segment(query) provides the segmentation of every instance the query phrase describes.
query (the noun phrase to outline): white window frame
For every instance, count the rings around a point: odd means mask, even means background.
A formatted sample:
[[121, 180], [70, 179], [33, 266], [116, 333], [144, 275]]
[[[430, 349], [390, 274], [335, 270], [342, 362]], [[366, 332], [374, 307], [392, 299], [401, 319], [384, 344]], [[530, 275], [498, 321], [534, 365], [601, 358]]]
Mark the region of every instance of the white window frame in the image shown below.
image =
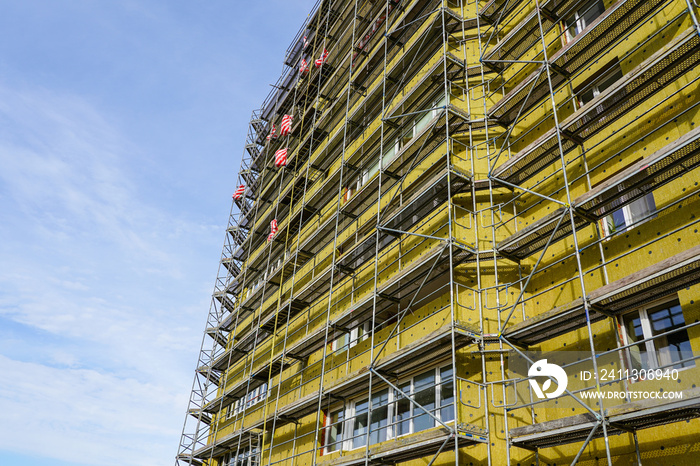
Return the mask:
[[227, 417], [233, 417], [254, 406], [264, 400], [269, 396], [269, 392], [267, 382], [266, 382], [247, 393], [241, 398], [238, 399], [228, 407]]
[[236, 452], [234, 452], [227, 454], [222, 463], [225, 466], [235, 466], [239, 464], [250, 466], [255, 466], [260, 463], [254, 459], [258, 456], [259, 452], [257, 447], [252, 449], [248, 446], [243, 446], [238, 449], [238, 454], [236, 458]]
[[[650, 339], [644, 343], [646, 351], [649, 356], [649, 362], [651, 367], [645, 368], [640, 368], [645, 370], [656, 369], [663, 365], [670, 370], [675, 363], [669, 362], [664, 362], [659, 360], [660, 356], [659, 351], [664, 348], [657, 348], [656, 339], [653, 339], [653, 333], [648, 313], [649, 310], [664, 305], [681, 305], [676, 295], [674, 295], [670, 298], [664, 298], [647, 304], [632, 311], [620, 315], [619, 322], [620, 328], [622, 329], [623, 343], [627, 348], [625, 350], [625, 363], [630, 370], [634, 369], [629, 345], [632, 343], [629, 338], [627, 326], [625, 324], [625, 317], [632, 315], [636, 313], [639, 317], [642, 330], [643, 340]], [[695, 366], [694, 360], [691, 365], [676, 369], [678, 372], [696, 367]], [[684, 320], [685, 323], [685, 315], [682, 313]], [[642, 346], [637, 344], [636, 347]]]
[[[339, 337], [333, 340], [331, 347], [331, 351], [335, 352], [339, 350], [348, 349], [367, 339], [371, 330], [371, 322], [367, 321], [351, 329], [350, 333], [345, 333]], [[338, 344], [347, 337], [347, 342], [341, 346]], [[360, 334], [360, 330], [362, 330], [362, 334]]]
[[[592, 0], [592, 1], [582, 6], [574, 12], [573, 17], [574, 21], [572, 25], [576, 30], [576, 34], [571, 35], [570, 29], [566, 22], [573, 18], [570, 17], [562, 21], [565, 33], [564, 35], [566, 43], [570, 42], [582, 32], [590, 24], [587, 24], [583, 13], [593, 6], [597, 3], [601, 5], [603, 8], [601, 15], [605, 12], [605, 6], [602, 0]], [[600, 15], [595, 17], [597, 18], [600, 16]]]
[[[364, 397], [349, 401], [344, 411], [344, 419], [342, 425], [343, 438], [338, 449], [333, 451], [328, 451], [328, 446], [330, 434], [330, 425], [331, 413], [337, 412], [340, 408], [327, 411], [324, 436], [325, 440], [324, 449], [324, 455], [341, 451], [350, 451], [365, 447], [367, 445], [359, 445], [354, 448], [354, 438], [356, 407], [358, 403], [364, 402], [371, 399]], [[396, 406], [399, 399], [394, 389], [389, 387], [381, 390], [388, 390], [386, 440], [399, 438], [417, 433], [414, 426], [415, 415], [415, 405], [410, 402], [409, 421], [409, 431], [400, 435], [395, 435], [396, 420], [395, 415]], [[435, 374], [435, 384], [433, 388], [435, 395], [435, 406], [433, 410], [436, 418], [441, 419], [442, 405], [442, 398], [441, 387], [443, 383], [441, 372], [450, 365], [440, 365], [434, 368]], [[410, 382], [410, 396], [415, 397], [415, 378], [425, 373], [425, 371], [399, 381], [396, 385], [400, 386]], [[368, 412], [366, 431], [363, 435], [367, 436], [371, 427], [371, 418]], [[451, 379], [455, 383], [454, 372]], [[455, 422], [453, 419], [445, 422]]]
[[428, 119], [428, 123], [438, 116], [443, 109], [437, 107], [441, 107], [446, 104], [447, 100], [444, 95], [439, 96], [432, 103], [432, 108], [425, 112], [420, 113], [414, 120], [412, 126], [411, 134], [411, 138], [416, 137], [418, 133], [424, 129], [427, 125], [422, 128], [417, 129], [418, 123], [425, 118], [426, 114], [430, 114], [430, 118]]
[[[591, 84], [585, 86], [585, 89], [575, 90], [576, 94], [576, 101], [580, 108], [590, 102], [624, 76], [624, 74], [621, 68], [619, 61], [615, 60], [605, 67], [602, 73], [601, 72], [597, 73]], [[583, 98], [583, 94], [589, 90], [592, 90], [592, 97], [588, 102], [584, 102]], [[619, 74], [615, 80], [611, 82], [605, 87], [601, 87], [602, 83], [607, 83], [614, 75]]]
[[[614, 210], [600, 220], [605, 237], [609, 238], [617, 234], [625, 232], [631, 228], [635, 228], [641, 224], [655, 217], [655, 213], [659, 210], [656, 209], [656, 201], [651, 190], [645, 196], [625, 205], [619, 209]], [[634, 222], [632, 211], [630, 209], [633, 204], [644, 200], [648, 204], [647, 197], [650, 197], [654, 204], [653, 210], [646, 210], [643, 220]], [[618, 211], [621, 211], [625, 221], [625, 227], [618, 230], [614, 231], [610, 231], [608, 218]]]
[[[381, 161], [381, 169], [385, 169], [389, 162], [393, 160], [400, 151], [401, 146], [400, 145], [401, 138], [396, 136], [393, 146], [393, 152], [389, 157], [388, 155], [391, 151], [391, 149], [387, 150], [382, 154]], [[391, 148], [391, 144], [389, 144], [389, 148]]]
[[346, 438], [347, 420], [345, 416], [340, 424], [342, 441], [335, 443], [336, 449], [331, 451], [329, 450], [330, 440], [330, 428], [332, 424], [332, 413], [341, 412], [344, 416], [347, 414], [345, 409], [339, 408], [327, 411], [326, 420], [324, 427], [324, 443], [323, 454], [327, 455], [335, 452], [344, 450], [344, 447], [347, 440]]

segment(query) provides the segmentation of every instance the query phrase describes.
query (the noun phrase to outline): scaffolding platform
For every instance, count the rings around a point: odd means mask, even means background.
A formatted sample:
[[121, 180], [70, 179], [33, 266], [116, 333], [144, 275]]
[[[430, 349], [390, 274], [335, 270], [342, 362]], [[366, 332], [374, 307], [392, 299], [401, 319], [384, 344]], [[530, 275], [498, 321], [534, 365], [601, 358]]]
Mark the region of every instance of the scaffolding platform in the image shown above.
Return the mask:
[[[284, 206], [276, 212], [274, 208], [269, 209], [256, 223], [258, 226], [252, 233], [251, 250], [256, 252], [249, 259], [248, 270], [265, 269], [265, 263], [268, 257], [268, 248], [259, 248], [267, 242], [267, 237], [270, 232], [270, 222], [276, 218], [278, 225], [278, 230], [272, 241], [273, 256], [285, 249], [283, 244], [289, 236], [291, 239], [307, 221], [313, 217], [316, 211], [307, 207], [299, 208], [292, 212], [290, 217], [288, 206]], [[248, 276], [247, 281], [254, 277]]]
[[225, 347], [227, 342], [226, 336], [223, 333], [220, 327], [207, 327], [205, 330], [205, 334], [209, 336], [218, 344], [223, 347]]
[[285, 327], [290, 319], [302, 312], [302, 311], [308, 307], [308, 303], [295, 299], [289, 299], [280, 305], [279, 309], [263, 318], [261, 317], [261, 322], [259, 327], [263, 332], [271, 334], [277, 329]]
[[[497, 246], [498, 252], [504, 257], [511, 258], [516, 261], [521, 260], [543, 249], [547, 244], [553, 232], [551, 245], [568, 236], [572, 233], [571, 223], [568, 217], [568, 210], [562, 206], [556, 210], [500, 242]], [[575, 217], [575, 228], [577, 230], [589, 224], [588, 220], [579, 217]], [[560, 227], [554, 231], [558, 223]]]
[[[542, 27], [545, 34], [556, 26], [574, 10], [587, 0], [548, 0], [541, 3], [539, 16], [536, 8], [522, 20], [498, 43], [486, 51], [483, 58], [483, 62], [495, 71], [502, 72], [512, 65], [514, 61], [519, 61], [534, 46], [541, 41], [539, 27], [539, 17], [542, 21]], [[497, 2], [490, 2], [482, 11], [487, 10], [491, 4]], [[513, 7], [509, 5], [511, 12]], [[508, 3], [519, 3], [514, 1]]]
[[221, 456], [228, 451], [236, 448], [238, 444], [255, 438], [258, 435], [254, 433], [249, 429], [240, 429], [230, 434], [215, 440], [211, 443], [194, 451], [192, 455], [193, 458], [203, 460], [208, 460], [212, 458]]
[[[443, 285], [440, 279], [448, 265], [449, 250], [444, 243], [438, 243], [429, 251], [408, 264], [389, 281], [379, 286], [376, 292], [376, 314], [380, 314], [399, 305], [407, 306], [413, 299], [418, 301]], [[345, 332], [350, 328], [371, 318], [375, 299], [375, 293], [370, 293], [331, 320], [329, 334], [337, 336]], [[288, 354], [298, 358], [306, 357], [316, 350], [322, 347], [325, 339], [325, 326], [310, 332], [288, 349]], [[461, 247], [453, 246], [453, 261], [456, 266], [466, 258], [465, 251]], [[425, 277], [433, 269], [430, 277]], [[440, 263], [432, 267], [436, 262]]]
[[227, 229], [227, 231], [236, 245], [240, 246], [244, 243], [249, 231], [237, 225], [230, 225]]
[[203, 461], [197, 458], [195, 458], [191, 455], [186, 453], [181, 453], [183, 454], [178, 454], [176, 458], [178, 462], [182, 462], [185, 464], [195, 466], [204, 466], [204, 465]]
[[[455, 351], [479, 341], [479, 330], [462, 322], [455, 322], [453, 327], [449, 322], [427, 335], [397, 350], [377, 359], [373, 367], [376, 372], [386, 374], [391, 377], [400, 377], [418, 368], [423, 367], [427, 362], [434, 363], [448, 357], [451, 353], [452, 347], [452, 335], [454, 331]], [[367, 365], [345, 376], [332, 381], [324, 390], [324, 396], [340, 397], [347, 399], [361, 394], [366, 390], [371, 367]]]
[[244, 356], [248, 353], [237, 348], [230, 348], [217, 357], [209, 366], [214, 370], [221, 372], [227, 370], [230, 364], [229, 361], [230, 359], [232, 363], [240, 357]]
[[[375, 82], [383, 68], [372, 64], [376, 61], [383, 62], [384, 58], [383, 48], [375, 48], [368, 61], [355, 72], [351, 86], [356, 92], [351, 93], [350, 108], [352, 109], [348, 116], [348, 121], [358, 123], [360, 128], [367, 128], [381, 114], [383, 96], [395, 96], [403, 83], [407, 83], [424, 68], [426, 62], [440, 49], [442, 29], [441, 19], [444, 18], [448, 34], [452, 34], [461, 28], [462, 22], [468, 27], [475, 27], [475, 22], [461, 19], [455, 12], [448, 9], [439, 9], [428, 28], [422, 32], [423, 36], [413, 42], [401, 55], [398, 60], [392, 61], [393, 56], [402, 49], [397, 45], [407, 43], [418, 30], [419, 22], [411, 23], [411, 18], [425, 15], [428, 10], [436, 13], [439, 2], [433, 0], [429, 2], [412, 2], [405, 13], [406, 26], [395, 28], [387, 34], [387, 42], [389, 49], [386, 61], [392, 65], [386, 72], [386, 79]], [[351, 144], [362, 132], [351, 132], [346, 145]], [[361, 97], [364, 105], [355, 106]], [[339, 137], [344, 133], [341, 131], [333, 137]], [[365, 141], [371, 139], [368, 135], [364, 134]], [[373, 85], [367, 90], [366, 84]], [[379, 131], [379, 126], [376, 126], [375, 133]]]
[[598, 220], [653, 191], [673, 180], [688, 173], [700, 164], [700, 127], [686, 133], [676, 140], [649, 156], [642, 159], [585, 194], [572, 201], [574, 211], [583, 216]]
[[[302, 418], [317, 412], [318, 408], [319, 397], [318, 392], [315, 392], [297, 399], [290, 403], [279, 408], [277, 412], [268, 412], [266, 416], [252, 423], [249, 428], [270, 431], [273, 429], [273, 423], [275, 429], [297, 421]], [[322, 401], [327, 399], [323, 397]]]
[[314, 256], [311, 252], [300, 249], [296, 249], [294, 253], [285, 258], [281, 266], [268, 273], [268, 281], [278, 286], [279, 286], [291, 277]]
[[384, 118], [394, 118], [398, 115], [407, 112], [407, 108], [412, 107], [415, 102], [425, 95], [434, 93], [436, 82], [444, 80], [446, 75], [449, 82], [466, 79], [464, 74], [466, 67], [464, 61], [449, 52], [445, 54], [440, 54], [440, 58], [433, 64], [413, 86], [405, 92], [403, 96], [395, 103], [390, 105], [389, 109], [384, 113]]
[[422, 219], [428, 218], [431, 213], [448, 201], [448, 194], [454, 195], [464, 192], [469, 188], [472, 179], [471, 175], [453, 167], [451, 171], [445, 166], [423, 183], [413, 183], [402, 192], [402, 199], [405, 195], [408, 199], [397, 205], [390, 203], [385, 207], [385, 211], [382, 216], [385, 220], [380, 221], [381, 227], [399, 231], [407, 231]]
[[466, 435], [459, 432], [454, 433], [442, 426], [425, 431], [390, 440], [369, 448], [367, 456], [364, 447], [360, 451], [350, 452], [333, 459], [317, 462], [321, 466], [346, 466], [365, 465], [368, 457], [370, 464], [395, 464], [435, 455], [439, 452], [444, 452], [448, 454], [454, 454], [454, 443], [456, 439], [459, 448], [466, 447], [487, 442], [486, 436]]
[[211, 425], [212, 419], [212, 417], [208, 414], [201, 412], [201, 410], [192, 408], [193, 409], [188, 409], [188, 414], [196, 419], [200, 420], [202, 422], [207, 425]]
[[427, 218], [434, 211], [442, 206], [448, 199], [448, 192], [453, 195], [463, 192], [468, 188], [471, 181], [471, 176], [454, 167], [450, 171], [445, 164], [442, 168], [437, 164], [424, 172], [410, 187], [402, 190], [402, 196], [395, 198], [384, 207], [384, 212], [380, 220], [379, 249], [376, 249], [377, 237], [375, 232], [368, 233], [345, 251], [338, 261], [341, 266], [351, 270], [356, 270], [376, 253], [381, 252], [390, 245], [404, 232], [408, 233], [418, 222]]
[[[234, 301], [229, 297], [230, 295], [228, 291], [223, 290], [213, 293], [213, 297], [216, 301], [220, 303], [221, 307], [227, 311], [231, 314], [233, 314], [237, 311], [237, 307]], [[220, 327], [228, 331], [231, 329], [228, 326], [221, 324]]]
[[251, 169], [245, 169], [240, 171], [240, 175], [246, 183], [248, 189], [250, 193], [255, 193], [259, 187], [258, 184], [259, 176], [259, 172], [255, 170]]
[[224, 265], [233, 277], [237, 277], [241, 271], [239, 264], [235, 260], [234, 258], [230, 257], [225, 257], [221, 260], [221, 264]]
[[[650, 98], [665, 87], [658, 83], [669, 83], [696, 67], [700, 60], [700, 38], [690, 27], [665, 46], [561, 123], [562, 146], [566, 154], [603, 128], [612, 118], [620, 118]], [[492, 177], [502, 179], [512, 184], [520, 185], [527, 180], [560, 158], [556, 128], [552, 128], [513, 157], [495, 168], [492, 173]]]
[[[609, 435], [616, 435], [662, 425], [689, 420], [700, 417], [700, 388], [693, 388], [682, 391], [683, 397], [679, 400], [648, 400], [629, 402], [622, 405], [612, 407], [605, 409], [605, 418], [608, 423], [607, 430]], [[528, 449], [547, 448], [570, 443], [581, 442], [586, 439], [598, 422], [592, 414], [588, 413], [511, 429], [510, 434], [510, 439], [513, 445]], [[592, 438], [603, 437], [602, 429], [599, 425]]]
[[[452, 104], [446, 104], [446, 112], [438, 112], [425, 127], [401, 148], [391, 160], [387, 161], [384, 170], [397, 176], [402, 176], [411, 169], [414, 160], [419, 161], [435, 151], [441, 144], [445, 144], [448, 131], [450, 135], [467, 131], [472, 123], [467, 113]], [[483, 126], [483, 119], [478, 123]]]
[[[700, 163], [700, 128], [696, 128], [647, 157], [640, 160], [595, 188], [572, 201], [572, 205], [575, 213], [574, 224], [576, 231], [592, 222], [599, 220], [696, 168]], [[562, 207], [499, 243], [498, 250], [505, 257], [511, 257], [520, 260], [542, 250], [551, 238], [551, 245], [572, 234], [571, 222], [565, 214], [566, 209]], [[561, 216], [564, 216], [557, 231], [551, 236]]]
[[254, 371], [247, 377], [240, 379], [223, 393], [212, 400], [203, 407], [203, 411], [208, 413], [215, 414], [232, 404], [238, 399], [243, 397], [252, 390], [256, 389], [268, 381], [268, 379], [276, 376], [289, 366], [293, 365], [297, 361], [288, 360], [281, 355], [278, 355], [261, 365], [258, 369]]
[[[700, 282], [700, 245], [699, 245], [601, 287], [589, 293], [587, 298], [590, 304], [590, 320], [593, 322], [634, 309], [644, 304], [674, 293]], [[558, 336], [586, 326], [586, 316], [582, 299], [577, 299], [563, 306], [557, 307], [504, 329], [503, 335], [506, 339], [524, 346], [534, 345]]]
[[[562, 70], [551, 75], [552, 86], [555, 90], [570, 77], [587, 66], [609, 46], [622, 37], [656, 10], [665, 0], [620, 0], [609, 8], [591, 24], [560, 50], [550, 57], [550, 65], [553, 70]], [[535, 106], [543, 97], [550, 95], [546, 69], [540, 67], [509, 92], [488, 111], [489, 116], [505, 126], [513, 123], [520, 109], [524, 112]]]
[[523, 0], [489, 0], [479, 11], [479, 16], [487, 20], [488, 23], [494, 24], [498, 23], [503, 18], [505, 18], [523, 3]]
[[[323, 348], [326, 340], [326, 329], [325, 325], [308, 332], [297, 341], [289, 345], [285, 352], [291, 357], [297, 359], [305, 359], [315, 352]], [[328, 328], [328, 340], [332, 341], [345, 333], [345, 329], [334, 327]]]

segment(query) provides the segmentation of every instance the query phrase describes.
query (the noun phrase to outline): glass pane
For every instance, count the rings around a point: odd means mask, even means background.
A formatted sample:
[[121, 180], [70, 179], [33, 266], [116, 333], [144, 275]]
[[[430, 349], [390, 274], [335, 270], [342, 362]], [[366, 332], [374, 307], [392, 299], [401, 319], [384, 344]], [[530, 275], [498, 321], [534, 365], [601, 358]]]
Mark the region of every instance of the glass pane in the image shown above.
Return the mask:
[[[644, 339], [644, 338], [641, 322], [638, 311], [624, 316], [623, 320], [627, 335], [630, 344]], [[642, 343], [637, 345], [631, 346], [628, 350], [628, 354], [632, 368], [633, 369], [647, 369], [651, 368], [645, 343]]]
[[349, 334], [345, 333], [336, 339], [336, 351], [341, 351], [347, 348], [348, 346], [349, 338]]
[[331, 413], [329, 421], [327, 450], [330, 452], [336, 451], [341, 449], [343, 437], [342, 432], [344, 417], [344, 410], [340, 410], [333, 413]]
[[629, 204], [628, 207], [630, 214], [629, 225], [637, 222], [648, 216], [650, 213], [655, 212], [656, 208], [654, 199], [652, 194], [648, 193], [646, 196], [639, 199]]
[[388, 411], [388, 390], [384, 390], [372, 396], [372, 408], [370, 430], [370, 444], [382, 442], [387, 439]]
[[366, 442], [367, 425], [368, 415], [368, 401], [366, 400], [355, 404], [355, 415], [353, 431], [353, 448], [364, 446]]
[[615, 65], [615, 68], [608, 70], [599, 82], [596, 87], [598, 88], [598, 93], [602, 92], [608, 88], [621, 78], [623, 75], [619, 66], [620, 65]]
[[578, 25], [578, 16], [577, 14], [565, 20], [567, 36], [567, 39], [570, 40], [578, 34], [577, 23]]
[[452, 366], [447, 366], [449, 367], [442, 368], [440, 372], [440, 378], [441, 382], [440, 387], [440, 419], [444, 422], [454, 420], [454, 387]]
[[385, 145], [382, 157], [383, 168], [385, 168], [392, 159], [396, 155], [398, 147], [398, 141], [396, 140], [390, 142]]
[[584, 105], [589, 102], [594, 98], [595, 94], [595, 89], [594, 87], [590, 87], [585, 91], [578, 94], [579, 100], [582, 105]]
[[606, 221], [608, 229], [608, 234], [612, 234], [620, 231], [624, 231], [626, 224], [624, 212], [624, 209], [619, 209], [606, 217]]
[[[660, 366], [664, 366], [693, 356], [688, 335], [686, 330], [679, 330], [671, 334], [654, 339], [658, 361]], [[685, 322], [681, 307], [677, 302], [672, 302], [652, 309], [648, 311], [648, 315], [652, 332], [652, 337], [685, 326]], [[672, 368], [677, 369], [694, 366], [694, 362], [690, 361], [674, 365]]]
[[416, 121], [415, 125], [414, 136], [420, 133], [424, 128], [428, 126], [433, 117], [432, 112], [427, 111], [421, 115]]
[[414, 413], [414, 428], [413, 432], [418, 432], [435, 426], [433, 418], [428, 415], [426, 411], [434, 412], [435, 406], [435, 370], [430, 371], [418, 376], [414, 380], [414, 399], [423, 409], [415, 406]]
[[[411, 403], [407, 398], [396, 392], [395, 397], [396, 402], [395, 415], [395, 428], [396, 432], [394, 436], [398, 436], [410, 433], [410, 419]], [[399, 387], [403, 393], [410, 396], [410, 381], [400, 386]]]
[[588, 27], [598, 17], [604, 12], [604, 5], [602, 1], [598, 0], [593, 1], [588, 3], [580, 10], [581, 16], [581, 29]]

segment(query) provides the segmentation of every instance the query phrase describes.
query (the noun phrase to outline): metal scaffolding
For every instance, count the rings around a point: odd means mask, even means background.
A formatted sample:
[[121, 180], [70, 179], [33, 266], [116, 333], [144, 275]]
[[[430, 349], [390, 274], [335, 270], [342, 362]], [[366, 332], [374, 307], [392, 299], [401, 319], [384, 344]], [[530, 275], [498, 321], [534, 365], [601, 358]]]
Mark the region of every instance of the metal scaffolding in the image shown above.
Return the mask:
[[[393, 464], [424, 458], [434, 462], [498, 464], [549, 459], [549, 447], [575, 444], [574, 449], [559, 451], [556, 459], [575, 464], [587, 455], [604, 455], [609, 466], [617, 456], [633, 455], [641, 465], [640, 430], [700, 417], [700, 393], [694, 353], [653, 365], [655, 369], [684, 368], [683, 400], [632, 402], [633, 384], [621, 378], [573, 384], [560, 400], [571, 415], [553, 409], [555, 401], [536, 399], [527, 383], [533, 376], [513, 375], [514, 357], [533, 365], [533, 350], [552, 353], [571, 343], [586, 355], [564, 368], [589, 364], [595, 374], [607, 359], [630, 367], [630, 354], [670, 336], [685, 335], [693, 345], [700, 329], [693, 320], [631, 342], [622, 326], [627, 313], [681, 294], [685, 304], [700, 282], [700, 242], [697, 238], [700, 131], [692, 120], [700, 111], [700, 31], [692, 2], [684, 0], [534, 0], [403, 0], [367, 1], [319, 0], [287, 50], [282, 75], [261, 107], [252, 116], [236, 186], [245, 186], [244, 195], [234, 201], [177, 457], [176, 465], [322, 465]], [[625, 400], [591, 402], [583, 395], [613, 387], [624, 390]], [[289, 135], [274, 135], [283, 115], [294, 116]], [[655, 204], [641, 215], [624, 214], [644, 201]], [[275, 166], [275, 152], [287, 148], [287, 166]], [[613, 223], [622, 214], [626, 224]]]

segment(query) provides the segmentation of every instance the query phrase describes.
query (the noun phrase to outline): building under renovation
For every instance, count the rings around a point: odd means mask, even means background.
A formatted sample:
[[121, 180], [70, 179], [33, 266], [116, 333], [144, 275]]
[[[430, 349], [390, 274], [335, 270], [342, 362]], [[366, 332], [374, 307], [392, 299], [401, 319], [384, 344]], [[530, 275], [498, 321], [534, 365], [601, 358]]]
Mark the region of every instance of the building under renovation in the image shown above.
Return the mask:
[[700, 114], [700, 31], [697, 0], [318, 0], [286, 52], [284, 71], [259, 109], [252, 112], [223, 250], [176, 461], [178, 465], [246, 466], [433, 465], [700, 465]]

